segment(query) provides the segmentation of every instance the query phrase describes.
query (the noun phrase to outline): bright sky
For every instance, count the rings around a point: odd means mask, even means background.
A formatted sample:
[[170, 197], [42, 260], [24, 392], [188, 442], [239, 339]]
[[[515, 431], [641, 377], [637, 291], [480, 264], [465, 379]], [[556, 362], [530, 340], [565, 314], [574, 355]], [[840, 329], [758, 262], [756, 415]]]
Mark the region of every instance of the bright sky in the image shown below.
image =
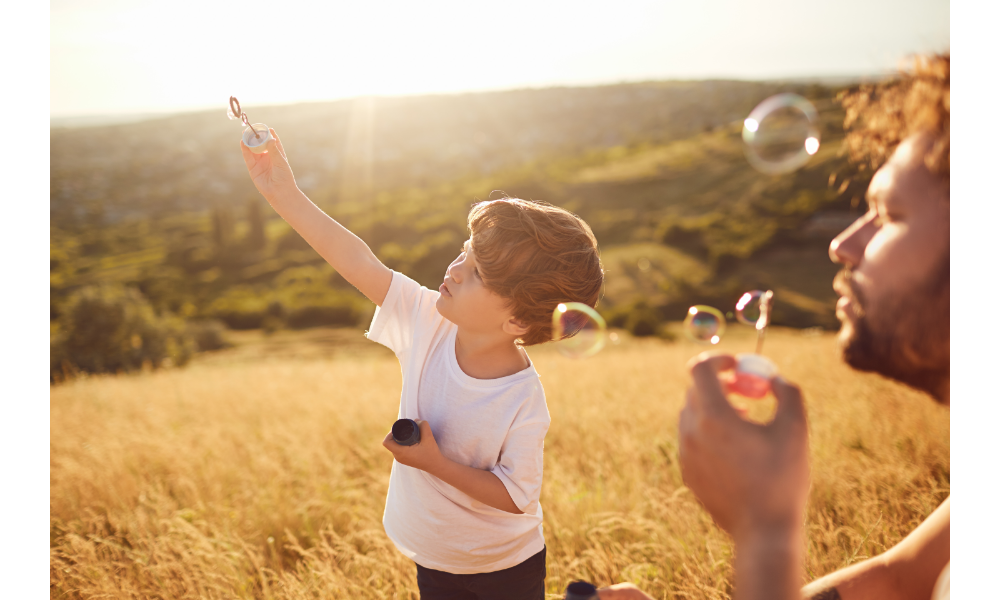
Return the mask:
[[487, 2], [429, 0], [411, 1], [227, 1], [51, 0], [51, 117], [225, 108], [231, 94], [252, 105], [331, 99], [370, 94], [394, 95], [676, 78], [693, 79], [720, 77], [744, 79], [877, 74], [895, 68], [906, 54], [949, 49], [949, 0], [843, 0], [836, 2], [713, 0], [520, 1]]

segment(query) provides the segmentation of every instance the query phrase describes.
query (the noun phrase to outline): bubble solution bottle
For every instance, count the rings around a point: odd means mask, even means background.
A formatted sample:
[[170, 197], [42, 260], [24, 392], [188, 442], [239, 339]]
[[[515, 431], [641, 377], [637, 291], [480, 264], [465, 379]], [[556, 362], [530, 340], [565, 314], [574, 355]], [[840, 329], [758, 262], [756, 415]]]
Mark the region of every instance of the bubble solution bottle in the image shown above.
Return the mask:
[[567, 586], [564, 598], [566, 600], [598, 600], [599, 596], [595, 586], [585, 581], [576, 581], [571, 583]]
[[420, 439], [420, 430], [418, 424], [414, 421], [410, 419], [400, 419], [393, 423], [391, 430], [393, 439], [397, 443], [404, 446], [410, 446], [419, 443]]

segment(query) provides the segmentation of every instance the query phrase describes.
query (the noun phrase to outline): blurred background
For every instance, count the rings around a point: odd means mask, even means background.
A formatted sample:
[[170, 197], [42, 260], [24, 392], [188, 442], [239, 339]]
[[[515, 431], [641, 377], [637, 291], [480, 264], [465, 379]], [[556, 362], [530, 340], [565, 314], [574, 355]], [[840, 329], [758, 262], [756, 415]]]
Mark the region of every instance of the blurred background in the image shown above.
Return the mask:
[[[608, 279], [598, 308], [610, 325], [634, 336], [670, 337], [690, 304], [731, 307], [746, 289], [775, 290], [774, 324], [800, 328], [835, 329], [833, 275], [826, 249], [831, 238], [866, 209], [864, 194], [871, 173], [858, 172], [840, 151], [844, 117], [837, 94], [889, 75], [908, 55], [949, 49], [948, 1], [751, 2], [471, 3], [452, 2], [280, 3], [137, 2], [122, 0], [52, 1], [51, 8], [50, 324], [52, 377], [185, 363], [197, 353], [225, 348], [243, 332], [267, 334], [325, 328], [362, 332], [375, 308], [337, 274], [271, 210], [249, 180], [238, 148], [241, 126], [225, 117], [229, 95], [237, 96], [252, 122], [265, 122], [280, 134], [300, 186], [318, 205], [361, 237], [386, 264], [435, 289], [466, 236], [465, 218], [471, 203], [504, 195], [546, 201], [576, 212], [592, 226], [600, 244]], [[781, 91], [802, 94], [818, 109], [823, 146], [802, 169], [779, 176], [761, 174], [747, 164], [740, 135], [744, 119], [759, 102]]]

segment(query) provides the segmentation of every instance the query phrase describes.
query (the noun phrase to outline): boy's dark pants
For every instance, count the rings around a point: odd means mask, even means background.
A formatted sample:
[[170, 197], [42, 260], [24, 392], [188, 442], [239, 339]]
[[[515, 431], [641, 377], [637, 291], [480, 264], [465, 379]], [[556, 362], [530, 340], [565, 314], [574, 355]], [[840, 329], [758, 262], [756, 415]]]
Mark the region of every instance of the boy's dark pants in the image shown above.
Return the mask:
[[453, 574], [425, 568], [417, 564], [417, 579], [421, 600], [543, 600], [545, 593], [544, 580], [546, 576], [545, 561], [546, 551], [544, 547], [541, 551], [517, 565], [495, 572], [471, 574]]

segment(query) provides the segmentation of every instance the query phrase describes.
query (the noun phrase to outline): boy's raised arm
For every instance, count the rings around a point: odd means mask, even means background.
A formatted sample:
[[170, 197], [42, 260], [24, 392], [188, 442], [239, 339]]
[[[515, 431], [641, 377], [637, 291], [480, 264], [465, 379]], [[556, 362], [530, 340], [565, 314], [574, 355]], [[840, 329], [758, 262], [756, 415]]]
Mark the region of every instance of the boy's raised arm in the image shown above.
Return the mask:
[[310, 200], [297, 186], [279, 138], [271, 128], [272, 140], [267, 143], [267, 153], [254, 154], [241, 142], [241, 150], [251, 178], [256, 187], [278, 214], [283, 218], [340, 274], [373, 302], [380, 306], [384, 300], [391, 282], [391, 271], [377, 259], [366, 243], [326, 214]]

